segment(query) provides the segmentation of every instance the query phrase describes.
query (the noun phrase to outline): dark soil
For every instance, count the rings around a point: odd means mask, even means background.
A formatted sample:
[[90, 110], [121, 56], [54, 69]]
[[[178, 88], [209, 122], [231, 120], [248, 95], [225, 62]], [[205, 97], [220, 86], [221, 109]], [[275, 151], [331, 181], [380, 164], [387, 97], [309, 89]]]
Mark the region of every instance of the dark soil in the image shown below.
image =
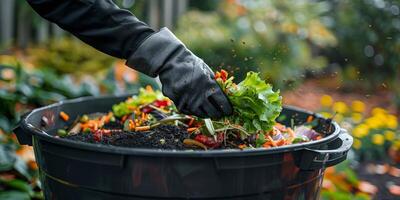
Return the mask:
[[[131, 132], [123, 131], [113, 132], [109, 135], [102, 135], [100, 141], [97, 141], [93, 133], [81, 133], [64, 137], [64, 138], [72, 140], [86, 142], [90, 143], [110, 145], [126, 147], [145, 148], [168, 149], [174, 149], [178, 150], [187, 149], [183, 144], [183, 140], [189, 137], [189, 135], [185, 128], [178, 127], [173, 125], [162, 125], [149, 131], [137, 132]], [[114, 128], [116, 129], [120, 129], [120, 125], [117, 123], [110, 123], [105, 126], [105, 128], [110, 129]]]

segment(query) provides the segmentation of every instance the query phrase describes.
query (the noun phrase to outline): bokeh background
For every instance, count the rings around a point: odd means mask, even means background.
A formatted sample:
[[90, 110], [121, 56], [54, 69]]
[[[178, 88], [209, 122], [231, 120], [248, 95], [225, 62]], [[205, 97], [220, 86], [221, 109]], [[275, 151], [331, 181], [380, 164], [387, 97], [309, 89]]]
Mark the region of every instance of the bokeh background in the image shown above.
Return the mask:
[[[355, 137], [354, 144], [348, 160], [336, 167], [327, 169], [323, 185], [322, 198], [327, 200], [380, 199], [400, 199], [400, 133], [398, 124], [400, 111], [400, 0], [282, 0], [278, 1], [266, 0], [117, 0], [118, 4], [123, 8], [131, 10], [137, 17], [156, 29], [167, 26], [195, 53], [202, 58], [214, 69], [226, 68], [239, 82], [248, 70], [259, 71], [264, 78], [282, 92], [285, 103], [318, 112], [337, 121]], [[101, 53], [84, 44], [55, 25], [44, 20], [34, 12], [24, 0], [1, 0], [0, 5], [0, 199], [43, 199], [37, 177], [37, 169], [32, 151], [29, 147], [18, 145], [12, 130], [22, 115], [31, 109], [65, 99], [93, 95], [133, 93], [141, 87], [150, 84], [157, 89], [157, 81], [124, 66], [124, 62]]]

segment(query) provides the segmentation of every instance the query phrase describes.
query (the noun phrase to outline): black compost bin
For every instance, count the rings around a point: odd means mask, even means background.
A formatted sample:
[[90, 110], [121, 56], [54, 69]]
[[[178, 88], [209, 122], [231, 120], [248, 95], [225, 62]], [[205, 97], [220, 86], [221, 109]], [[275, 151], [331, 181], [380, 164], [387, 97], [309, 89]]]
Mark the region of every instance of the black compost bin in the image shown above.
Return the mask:
[[[318, 199], [325, 168], [337, 164], [346, 159], [347, 153], [352, 143], [352, 137], [332, 121], [311, 113], [291, 107], [285, 107], [282, 113], [284, 120], [281, 122], [287, 125], [304, 123], [309, 115], [313, 115], [318, 118], [319, 124], [316, 130], [324, 134], [324, 139], [303, 144], [298, 144], [268, 149], [225, 150], [195, 151], [182, 151], [130, 148], [110, 146], [72, 141], [54, 137], [57, 129], [62, 128], [67, 124], [58, 117], [60, 111], [68, 112], [72, 119], [82, 114], [109, 111], [112, 105], [125, 99], [127, 97], [103, 97], [97, 98], [89, 97], [65, 101], [34, 110], [24, 117], [15, 131], [21, 144], [33, 145], [40, 172], [40, 176], [46, 198], [50, 200], [57, 199], [75, 200], [126, 199], [136, 200], [159, 199], [218, 199], [255, 200], [259, 199], [284, 200], [310, 200]], [[41, 119], [45, 115], [49, 120], [49, 125], [42, 127]]]

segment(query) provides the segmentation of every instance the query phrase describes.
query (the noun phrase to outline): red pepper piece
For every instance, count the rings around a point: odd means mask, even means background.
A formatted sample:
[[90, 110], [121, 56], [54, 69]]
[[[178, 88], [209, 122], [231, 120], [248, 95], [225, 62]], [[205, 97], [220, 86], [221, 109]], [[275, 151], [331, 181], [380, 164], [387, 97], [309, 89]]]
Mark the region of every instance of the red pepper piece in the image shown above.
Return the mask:
[[150, 107], [147, 106], [143, 108], [140, 110], [144, 113], [149, 113], [154, 110]]
[[228, 72], [222, 69], [220, 73], [221, 75], [221, 79], [225, 82], [226, 81], [228, 76]]
[[97, 130], [93, 132], [93, 136], [95, 141], [100, 142], [102, 140], [103, 134], [101, 130]]
[[169, 105], [169, 101], [167, 100], [157, 100], [153, 102], [153, 105], [160, 108], [161, 107], [165, 107]]
[[198, 134], [200, 135], [196, 135], [195, 140], [205, 145], [210, 148], [215, 148], [219, 147], [222, 143], [224, 139], [224, 137], [222, 133], [217, 135], [217, 141], [215, 141], [213, 137], [209, 137], [204, 135]]

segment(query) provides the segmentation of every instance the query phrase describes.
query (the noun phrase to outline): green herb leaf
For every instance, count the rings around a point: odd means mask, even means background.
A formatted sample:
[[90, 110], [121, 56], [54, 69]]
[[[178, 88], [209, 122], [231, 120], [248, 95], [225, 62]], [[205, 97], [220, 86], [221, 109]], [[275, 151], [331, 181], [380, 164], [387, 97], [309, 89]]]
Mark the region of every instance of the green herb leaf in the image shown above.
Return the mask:
[[126, 131], [130, 131], [129, 122], [129, 120], [125, 120], [125, 121], [123, 125], [123, 130]]

